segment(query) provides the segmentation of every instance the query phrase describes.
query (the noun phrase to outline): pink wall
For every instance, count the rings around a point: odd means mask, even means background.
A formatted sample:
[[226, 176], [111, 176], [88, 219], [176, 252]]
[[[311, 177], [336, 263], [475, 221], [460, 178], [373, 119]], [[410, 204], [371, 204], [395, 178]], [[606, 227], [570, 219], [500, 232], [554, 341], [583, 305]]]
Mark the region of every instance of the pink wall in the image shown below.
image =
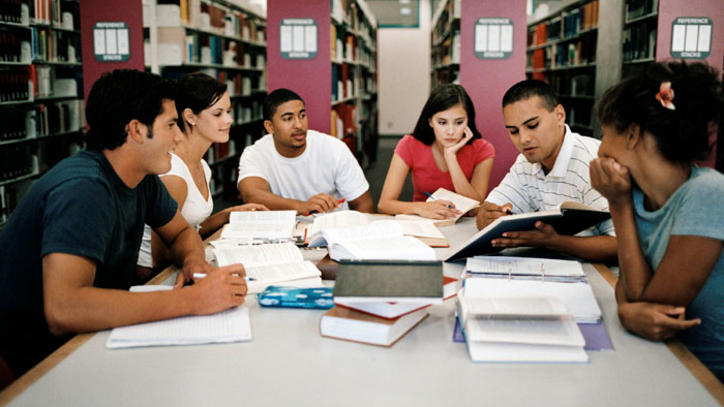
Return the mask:
[[[461, 55], [460, 82], [469, 94], [475, 105], [477, 118], [476, 125], [486, 139], [494, 145], [496, 152], [493, 169], [489, 185], [489, 190], [498, 185], [514, 161], [518, 153], [510, 140], [504, 125], [501, 103], [504, 94], [511, 85], [525, 78], [526, 54], [526, 0], [462, 0], [461, 17]], [[483, 17], [508, 17], [514, 22], [513, 53], [508, 59], [488, 60], [478, 59], [474, 53], [474, 27], [477, 20]]]
[[[84, 91], [86, 99], [92, 85], [103, 73], [116, 69], [131, 69], [144, 70], [143, 25], [142, 0], [126, 1], [121, 8], [120, 3], [103, 0], [80, 0], [80, 17]], [[93, 52], [93, 26], [98, 22], [125, 22], [129, 28], [129, 45], [131, 56], [126, 62], [101, 62], [95, 59]]]
[[707, 17], [711, 19], [713, 24], [712, 41], [712, 47], [710, 56], [705, 61], [721, 71], [724, 58], [724, 15], [724, 2], [721, 0], [660, 0], [659, 9], [656, 54], [656, 59], [660, 61], [672, 59], [670, 52], [672, 24], [675, 19], [679, 17]]
[[[282, 87], [291, 89], [297, 93], [305, 100], [310, 129], [329, 133], [331, 125], [331, 62], [330, 31], [331, 13], [329, 0], [302, 1], [298, 0], [267, 0], [267, 78], [269, 91]], [[311, 18], [317, 22], [318, 30], [318, 54], [313, 60], [291, 60], [282, 58], [279, 51], [279, 28], [281, 20], [286, 18]]]
[[[711, 54], [706, 58], [705, 62], [722, 72], [724, 57], [724, 32], [724, 2], [720, 0], [660, 0], [659, 9], [656, 55], [656, 61], [664, 61], [672, 59], [670, 52], [672, 24], [677, 17], [707, 17], [712, 20], [713, 26], [711, 48]], [[709, 167], [715, 167], [715, 148], [709, 158], [699, 164]], [[712, 142], [716, 141], [716, 132], [711, 135]], [[686, 60], [693, 62], [702, 60]]]

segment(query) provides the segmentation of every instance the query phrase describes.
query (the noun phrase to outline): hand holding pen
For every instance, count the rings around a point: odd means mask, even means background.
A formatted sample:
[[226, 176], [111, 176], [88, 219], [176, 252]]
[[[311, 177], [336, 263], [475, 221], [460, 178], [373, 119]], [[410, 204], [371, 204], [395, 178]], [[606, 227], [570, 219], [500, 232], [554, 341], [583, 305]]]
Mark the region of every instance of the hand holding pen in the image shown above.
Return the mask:
[[425, 193], [430, 199], [426, 202], [416, 202], [415, 214], [426, 218], [437, 219], [443, 219], [454, 218], [460, 216], [461, 212], [455, 208], [455, 206], [453, 202], [447, 200], [437, 199], [426, 191]]
[[478, 229], [482, 229], [491, 223], [496, 219], [502, 216], [511, 215], [513, 214], [512, 207], [514, 206], [510, 203], [507, 203], [501, 206], [485, 201], [481, 206], [478, 212], [476, 220], [477, 225]]
[[321, 193], [316, 195], [315, 195], [305, 202], [299, 202], [297, 210], [298, 214], [305, 215], [305, 216], [316, 212], [321, 213], [333, 211], [339, 207], [345, 200], [344, 198], [338, 199], [333, 196], [328, 194]]

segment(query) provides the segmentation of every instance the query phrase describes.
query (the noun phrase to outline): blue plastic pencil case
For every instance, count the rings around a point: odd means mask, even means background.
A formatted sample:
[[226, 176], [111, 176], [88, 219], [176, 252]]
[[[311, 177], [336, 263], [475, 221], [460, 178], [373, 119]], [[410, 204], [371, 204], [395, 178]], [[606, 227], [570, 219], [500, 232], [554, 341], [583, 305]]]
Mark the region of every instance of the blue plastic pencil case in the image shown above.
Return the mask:
[[332, 287], [297, 288], [293, 287], [269, 286], [262, 292], [257, 295], [259, 304], [264, 307], [286, 307], [297, 308], [320, 309], [331, 309], [334, 305]]

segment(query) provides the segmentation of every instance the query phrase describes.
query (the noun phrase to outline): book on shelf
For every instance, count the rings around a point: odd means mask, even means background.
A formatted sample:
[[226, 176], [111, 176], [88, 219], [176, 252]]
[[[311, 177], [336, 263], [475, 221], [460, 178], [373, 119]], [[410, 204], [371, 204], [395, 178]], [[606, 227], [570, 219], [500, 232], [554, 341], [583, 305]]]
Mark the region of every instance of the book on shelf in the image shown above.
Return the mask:
[[424, 304], [435, 304], [442, 303], [444, 294], [443, 285], [442, 263], [438, 261], [341, 261], [336, 276], [334, 295], [335, 301], [346, 303], [379, 302], [400, 302]]
[[[400, 302], [389, 301], [379, 302], [357, 302], [347, 301], [338, 297], [335, 301], [335, 305], [348, 308], [382, 318], [390, 319], [399, 317], [416, 311], [433, 305], [428, 303]], [[447, 276], [443, 276], [443, 301], [452, 298], [456, 295], [459, 288], [460, 280]]]
[[292, 243], [280, 243], [276, 244], [251, 245], [231, 247], [224, 247], [215, 249], [216, 262], [220, 267], [238, 263], [244, 264], [246, 274], [248, 293], [259, 293], [269, 285], [302, 286], [310, 286], [310, 284], [321, 286], [321, 272], [313, 263], [304, 260], [301, 251]]
[[496, 297], [521, 298], [532, 297], [554, 297], [561, 301], [576, 323], [595, 324], [601, 320], [602, 314], [591, 287], [585, 280], [566, 282], [555, 281], [540, 279], [514, 278], [510, 279], [504, 278], [476, 277], [478, 278], [466, 278], [463, 283], [462, 295], [469, 297], [491, 298]]
[[225, 225], [221, 233], [221, 239], [227, 239], [251, 238], [254, 239], [292, 239], [296, 221], [296, 211], [289, 210], [287, 211], [239, 211], [231, 212], [229, 218], [229, 223]]
[[[199, 315], [187, 316], [114, 328], [107, 340], [106, 348], [113, 349], [137, 347], [183, 345], [192, 345], [212, 343], [223, 343], [245, 341], [250, 341], [252, 338], [248, 307], [244, 306], [239, 306], [211, 315]], [[137, 286], [131, 288], [131, 292], [145, 292], [171, 290], [172, 286]]]
[[335, 306], [323, 315], [320, 322], [320, 332], [321, 336], [367, 344], [389, 347], [393, 345], [403, 336], [423, 320], [427, 315], [427, 309], [421, 309], [397, 318], [391, 319], [380, 318], [369, 314], [342, 307]]
[[502, 236], [504, 232], [533, 230], [537, 221], [549, 224], [555, 228], [558, 233], [568, 235], [573, 235], [598, 224], [610, 218], [610, 212], [597, 209], [578, 202], [566, 201], [552, 209], [543, 211], [503, 216], [497, 219], [478, 232], [457, 248], [445, 261], [452, 261], [480, 254], [492, 253], [502, 249], [491, 246], [491, 241]]

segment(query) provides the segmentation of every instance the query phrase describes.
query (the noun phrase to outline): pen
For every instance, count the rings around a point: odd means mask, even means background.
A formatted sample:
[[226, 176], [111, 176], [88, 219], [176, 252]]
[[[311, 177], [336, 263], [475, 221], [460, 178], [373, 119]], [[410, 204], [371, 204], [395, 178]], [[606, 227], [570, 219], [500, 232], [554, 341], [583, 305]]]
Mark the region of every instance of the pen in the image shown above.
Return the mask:
[[[195, 279], [199, 279], [204, 278], [208, 275], [205, 273], [193, 273], [193, 278]], [[251, 277], [246, 277], [244, 278], [248, 281], [254, 281], [255, 279]]]
[[[433, 196], [433, 195], [426, 191], [423, 191], [425, 195], [427, 195], [428, 196], [430, 200], [432, 200], [433, 201], [438, 199]], [[452, 206], [448, 204], [447, 207], [447, 208], [451, 208]]]

